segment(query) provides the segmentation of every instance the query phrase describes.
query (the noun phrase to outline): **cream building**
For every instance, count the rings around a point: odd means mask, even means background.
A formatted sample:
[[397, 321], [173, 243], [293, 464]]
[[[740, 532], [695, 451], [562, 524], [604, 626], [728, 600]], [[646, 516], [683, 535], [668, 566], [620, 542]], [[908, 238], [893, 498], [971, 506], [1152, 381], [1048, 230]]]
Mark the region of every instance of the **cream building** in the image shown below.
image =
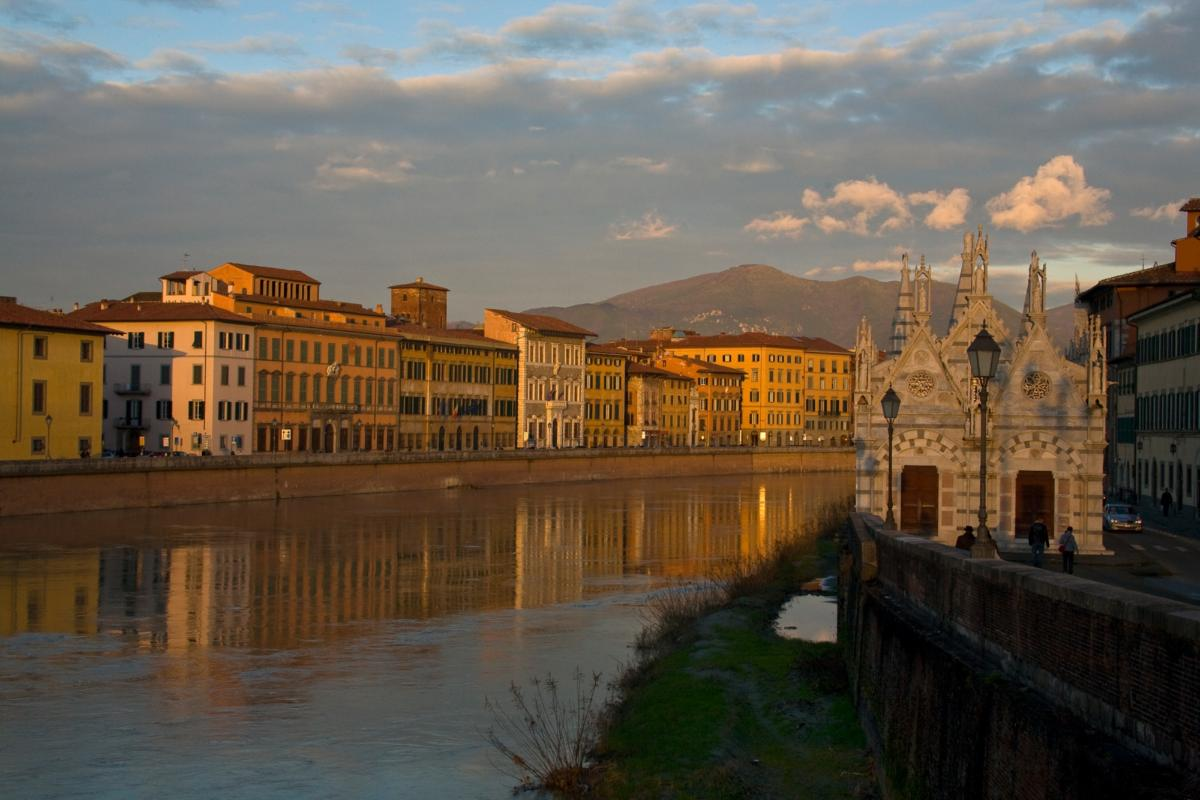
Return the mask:
[[[1102, 511], [1106, 397], [1104, 330], [1094, 321], [1089, 327], [1089, 356], [1085, 365], [1069, 362], [1047, 335], [1044, 304], [1046, 272], [1034, 252], [1031, 260], [1022, 329], [1011, 333], [1000, 320], [988, 289], [988, 241], [980, 228], [979, 235], [965, 234], [959, 285], [948, 331], [938, 336], [931, 318], [932, 275], [923, 262], [910, 282], [904, 274], [901, 286], [912, 284], [912, 326], [894, 326], [892, 346], [896, 354], [881, 361], [858, 359], [854, 383], [857, 508], [884, 517], [887, 511], [888, 435], [879, 400], [891, 386], [902, 399], [894, 435], [893, 484], [895, 515], [900, 529], [930, 533], [951, 544], [964, 525], [978, 525], [981, 444], [978, 387], [971, 374], [966, 350], [984, 324], [1001, 348], [999, 368], [988, 388], [987, 453], [988, 525], [1001, 550], [1024, 548], [1029, 524], [1041, 514], [1055, 536], [1071, 524], [1083, 551], [1102, 552]], [[865, 317], [858, 328], [857, 353], [878, 352]]]
[[1174, 507], [1191, 516], [1195, 515], [1200, 497], [1200, 290], [1194, 290], [1162, 302], [1129, 316], [1129, 321], [1137, 327], [1136, 380], [1126, 388], [1135, 396], [1134, 425], [1136, 462], [1135, 479], [1139, 500], [1157, 505], [1165, 489], [1170, 491]]
[[159, 452], [211, 453], [217, 455], [251, 452], [255, 325], [251, 320], [208, 304], [151, 302], [143, 303], [102, 301], [75, 312], [70, 316], [104, 325], [124, 335], [110, 337], [106, 343], [104, 393], [104, 447], [126, 453]]
[[556, 448], [584, 446], [584, 395], [586, 360], [585, 339], [595, 333], [553, 317], [485, 308], [484, 331], [485, 338], [517, 344], [518, 351], [517, 412], [518, 447]]

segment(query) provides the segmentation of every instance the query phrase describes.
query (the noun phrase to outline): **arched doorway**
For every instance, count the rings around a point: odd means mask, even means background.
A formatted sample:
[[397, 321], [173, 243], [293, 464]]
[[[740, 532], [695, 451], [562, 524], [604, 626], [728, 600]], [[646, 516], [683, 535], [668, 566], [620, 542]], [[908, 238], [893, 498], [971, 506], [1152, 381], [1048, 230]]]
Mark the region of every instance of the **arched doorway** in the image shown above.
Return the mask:
[[551, 421], [550, 426], [550, 442], [549, 446], [553, 449], [558, 448], [558, 433], [559, 421], [556, 419]]
[[334, 448], [334, 426], [330, 423], [325, 425], [324, 436], [324, 443], [323, 450], [326, 452], [333, 452]]
[[437, 439], [437, 451], [445, 451], [445, 441], [446, 437], [445, 430], [444, 426], [440, 426], [439, 429]]
[[472, 439], [472, 449], [478, 451], [480, 445], [479, 430], [478, 426], [475, 426], [473, 430]]
[[905, 465], [901, 473], [901, 481], [900, 496], [901, 513], [900, 528], [906, 531], [937, 532], [938, 488], [938, 469], [932, 466]]
[[458, 451], [463, 451], [463, 433], [462, 428], [460, 425], [456, 430], [454, 444], [454, 449]]
[[1016, 511], [1014, 537], [1019, 538], [1026, 537], [1030, 527], [1036, 519], [1041, 518], [1051, 531], [1055, 529], [1054, 516], [1054, 477], [1051, 471], [1019, 471], [1016, 476], [1015, 489]]

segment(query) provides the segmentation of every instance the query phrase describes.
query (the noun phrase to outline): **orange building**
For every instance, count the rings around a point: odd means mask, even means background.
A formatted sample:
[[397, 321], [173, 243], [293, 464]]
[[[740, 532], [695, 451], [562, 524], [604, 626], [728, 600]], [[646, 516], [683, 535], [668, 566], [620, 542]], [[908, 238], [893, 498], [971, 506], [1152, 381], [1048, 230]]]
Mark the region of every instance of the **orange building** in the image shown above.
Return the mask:
[[804, 349], [804, 372], [805, 410], [803, 442], [807, 444], [828, 445], [849, 445], [853, 434], [851, 365], [853, 356], [850, 351], [822, 338], [801, 337], [799, 341]]
[[745, 375], [743, 371], [708, 361], [682, 356], [668, 354], [656, 359], [655, 365], [674, 373], [686, 376], [692, 379], [696, 394], [694, 417], [692, 425], [692, 445], [701, 447], [732, 446], [741, 444], [741, 417], [742, 385]]

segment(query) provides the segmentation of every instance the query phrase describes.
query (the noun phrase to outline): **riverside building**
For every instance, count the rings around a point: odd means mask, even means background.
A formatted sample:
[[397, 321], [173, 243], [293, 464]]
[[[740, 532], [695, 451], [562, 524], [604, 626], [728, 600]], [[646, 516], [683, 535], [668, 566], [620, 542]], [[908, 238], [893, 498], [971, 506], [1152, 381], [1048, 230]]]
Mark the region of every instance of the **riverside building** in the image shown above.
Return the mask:
[[[988, 287], [989, 244], [981, 229], [964, 237], [959, 285], [949, 324], [939, 336], [932, 318], [932, 274], [923, 261], [912, 280], [902, 274], [901, 286], [912, 284], [912, 323], [894, 343], [895, 355], [879, 363], [870, 357], [857, 359], [854, 383], [857, 509], [883, 517], [887, 514], [889, 445], [887, 427], [880, 408], [881, 397], [892, 387], [901, 399], [891, 454], [895, 515], [902, 530], [927, 532], [950, 544], [965, 525], [978, 525], [982, 432], [978, 381], [972, 377], [967, 350], [984, 325], [1000, 347], [999, 368], [989, 383], [986, 440], [988, 525], [1000, 549], [1023, 549], [1030, 524], [1041, 515], [1055, 535], [1071, 524], [1082, 551], [1104, 552], [1102, 533], [1104, 419], [1107, 400], [1105, 380], [1105, 330], [1094, 317], [1089, 326], [1086, 364], [1071, 363], [1053, 343], [1046, 330], [1045, 298], [1046, 270], [1035, 253], [1031, 256], [1021, 331], [1009, 332], [996, 312]], [[855, 351], [863, 355], [878, 351], [865, 317], [860, 324]]]
[[18, 304], [13, 297], [0, 297], [0, 349], [8, 366], [6, 378], [0, 391], [0, 460], [20, 460], [86, 457], [99, 451], [102, 437], [102, 406], [104, 398], [104, 351], [106, 338], [116, 331], [76, 317], [31, 308]]
[[584, 397], [585, 405], [584, 440], [587, 447], [627, 447], [625, 421], [625, 398], [626, 370], [631, 356], [628, 352], [616, 347], [587, 343]]

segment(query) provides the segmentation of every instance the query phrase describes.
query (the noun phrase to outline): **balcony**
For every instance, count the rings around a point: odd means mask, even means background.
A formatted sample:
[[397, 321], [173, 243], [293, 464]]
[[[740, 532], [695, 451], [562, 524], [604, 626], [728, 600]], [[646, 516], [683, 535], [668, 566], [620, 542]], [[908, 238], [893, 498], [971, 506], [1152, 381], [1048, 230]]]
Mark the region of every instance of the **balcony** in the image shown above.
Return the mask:
[[149, 395], [151, 391], [151, 385], [143, 383], [117, 383], [113, 385], [113, 390], [117, 395], [126, 396], [142, 396]]
[[118, 417], [115, 422], [115, 427], [120, 430], [145, 430], [148, 426], [148, 422], [140, 417]]

